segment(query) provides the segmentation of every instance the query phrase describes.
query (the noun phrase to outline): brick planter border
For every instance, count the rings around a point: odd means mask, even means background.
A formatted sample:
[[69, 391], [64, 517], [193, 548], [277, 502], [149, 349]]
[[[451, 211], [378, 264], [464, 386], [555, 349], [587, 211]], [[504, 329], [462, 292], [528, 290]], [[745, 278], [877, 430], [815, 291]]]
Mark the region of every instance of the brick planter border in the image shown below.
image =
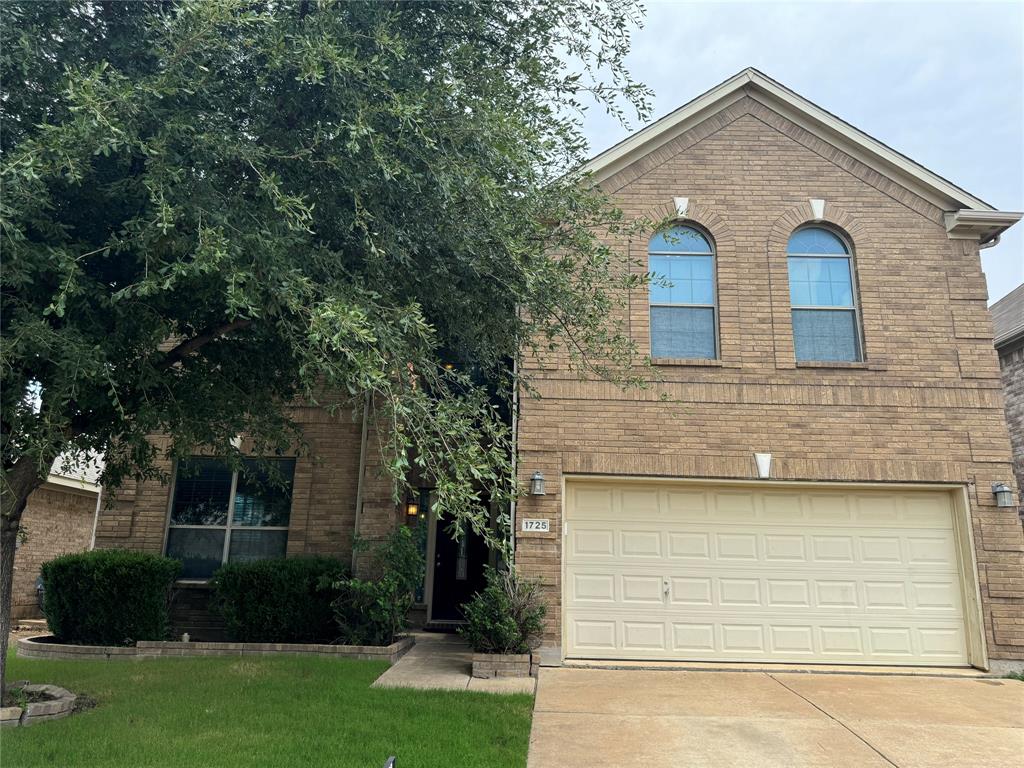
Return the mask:
[[311, 655], [333, 658], [350, 658], [386, 661], [392, 665], [413, 646], [415, 639], [411, 636], [402, 637], [390, 646], [354, 646], [319, 644], [190, 642], [168, 641], [138, 641], [135, 646], [126, 647], [106, 646], [78, 646], [52, 642], [52, 636], [37, 636], [17, 640], [17, 655], [22, 658], [40, 659], [87, 660], [123, 660], [169, 657], [217, 656]]
[[44, 721], [64, 718], [73, 713], [76, 695], [59, 686], [43, 684], [23, 685], [22, 690], [27, 693], [44, 693], [50, 695], [52, 699], [45, 701], [27, 703], [24, 708], [14, 707], [5, 707], [0, 710], [0, 726], [7, 727], [27, 726]]
[[531, 654], [505, 654], [473, 653], [472, 677], [484, 679], [506, 677], [530, 677], [532, 673]]

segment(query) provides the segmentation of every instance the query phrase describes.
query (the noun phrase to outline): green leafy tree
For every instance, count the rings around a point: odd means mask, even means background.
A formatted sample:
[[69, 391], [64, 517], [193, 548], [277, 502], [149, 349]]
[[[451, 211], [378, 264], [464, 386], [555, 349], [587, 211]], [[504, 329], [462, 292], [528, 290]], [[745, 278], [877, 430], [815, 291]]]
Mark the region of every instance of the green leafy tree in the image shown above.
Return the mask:
[[481, 529], [478, 497], [513, 495], [509, 431], [493, 396], [516, 387], [514, 361], [538, 349], [561, 351], [582, 373], [625, 380], [635, 353], [617, 317], [624, 291], [644, 279], [627, 275], [599, 238], [622, 229], [618, 212], [571, 172], [584, 157], [579, 115], [593, 103], [619, 114], [646, 111], [647, 93], [623, 68], [631, 29], [641, 14], [631, 0], [525, 0], [521, 2], [278, 2], [267, 0], [7, 2], [0, 21], [0, 115], [2, 254], [2, 640], [6, 649], [14, 543], [25, 502], [58, 456], [105, 455], [104, 486], [158, 475], [152, 434], [166, 435], [171, 457], [183, 457], [202, 444], [238, 461], [232, 438], [246, 433], [259, 453], [272, 453], [301, 438], [282, 404], [301, 400], [346, 410], [367, 401], [387, 443], [388, 467], [400, 482], [411, 459], [436, 480], [440, 514]]

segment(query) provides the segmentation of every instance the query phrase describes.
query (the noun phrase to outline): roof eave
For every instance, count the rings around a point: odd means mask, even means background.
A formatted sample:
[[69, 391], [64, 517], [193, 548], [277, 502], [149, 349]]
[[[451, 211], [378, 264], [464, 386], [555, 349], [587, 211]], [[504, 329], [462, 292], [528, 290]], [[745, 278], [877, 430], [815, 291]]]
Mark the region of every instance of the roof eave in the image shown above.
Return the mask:
[[981, 211], [965, 209], [945, 213], [944, 217], [947, 234], [950, 239], [958, 239], [975, 240], [982, 244], [988, 243], [996, 239], [1004, 232], [1024, 216], [1021, 212]]

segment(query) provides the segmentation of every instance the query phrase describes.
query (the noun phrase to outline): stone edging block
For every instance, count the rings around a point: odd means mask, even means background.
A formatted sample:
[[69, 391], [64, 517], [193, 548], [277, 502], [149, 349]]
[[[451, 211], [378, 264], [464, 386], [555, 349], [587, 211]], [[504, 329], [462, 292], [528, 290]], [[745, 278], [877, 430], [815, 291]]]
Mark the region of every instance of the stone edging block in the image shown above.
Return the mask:
[[28, 637], [17, 640], [17, 655], [23, 658], [72, 660], [77, 659], [143, 659], [160, 657], [266, 655], [314, 655], [322, 657], [337, 657], [387, 661], [392, 665], [413, 646], [415, 639], [411, 636], [406, 636], [387, 646], [358, 646], [286, 643], [242, 643], [155, 641], [138, 641], [133, 647], [99, 646], [76, 646], [47, 641], [51, 636]]

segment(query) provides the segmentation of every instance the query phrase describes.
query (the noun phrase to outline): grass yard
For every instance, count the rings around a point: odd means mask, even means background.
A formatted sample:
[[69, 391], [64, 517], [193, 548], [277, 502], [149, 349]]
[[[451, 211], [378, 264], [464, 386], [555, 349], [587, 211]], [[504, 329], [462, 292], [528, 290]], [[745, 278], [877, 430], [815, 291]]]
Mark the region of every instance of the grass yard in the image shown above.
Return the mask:
[[381, 768], [389, 755], [398, 755], [397, 768], [455, 768], [459, 766], [525, 766], [533, 697], [481, 693], [375, 689], [368, 687], [386, 668], [385, 663], [298, 657], [158, 659], [126, 662], [44, 661], [16, 659], [11, 653], [7, 679], [54, 683], [98, 699], [99, 707], [66, 719], [3, 731], [0, 758], [4, 768], [61, 767], [143, 768], [147, 766], [202, 768]]

